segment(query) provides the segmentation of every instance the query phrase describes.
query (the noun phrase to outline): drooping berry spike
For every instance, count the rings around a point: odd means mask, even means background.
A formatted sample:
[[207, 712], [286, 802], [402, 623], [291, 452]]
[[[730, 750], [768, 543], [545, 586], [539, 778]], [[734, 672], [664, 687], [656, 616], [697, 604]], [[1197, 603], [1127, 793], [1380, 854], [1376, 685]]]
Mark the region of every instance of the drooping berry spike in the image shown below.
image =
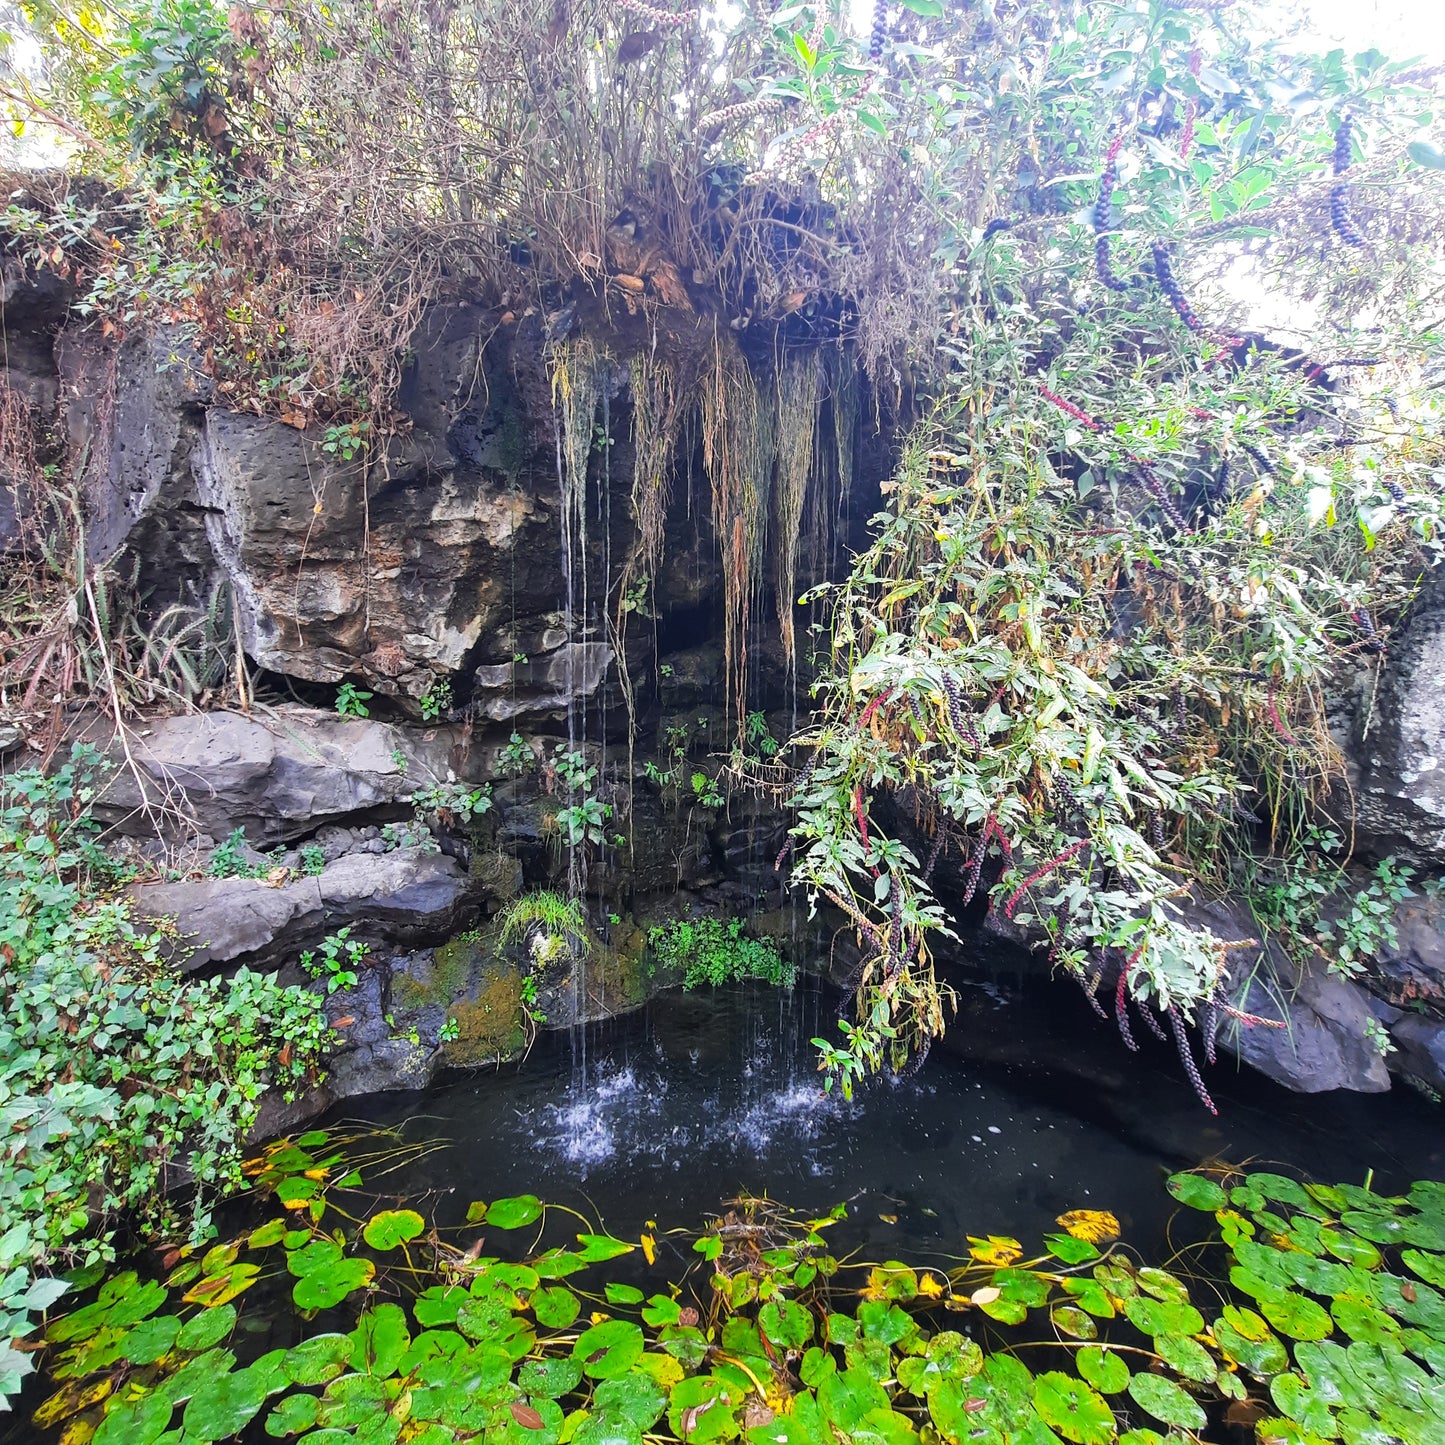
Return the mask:
[[963, 901], [964, 907], [970, 903], [977, 889], [990, 835], [991, 817], [983, 831], [975, 848], [969, 869]]
[[1353, 247], [1363, 247], [1366, 243], [1364, 237], [1355, 225], [1349, 211], [1348, 198], [1348, 187], [1343, 183], [1332, 188], [1330, 196], [1330, 208], [1331, 222], [1335, 231], [1345, 243]]
[[1105, 154], [1105, 164], [1093, 213], [1093, 225], [1096, 233], [1105, 232], [1108, 228], [1111, 211], [1112, 197], [1117, 181], [1117, 159], [1123, 144], [1123, 136], [1119, 135], [1113, 139]]
[[1176, 530], [1182, 533], [1189, 533], [1192, 529], [1170, 494], [1166, 485], [1151, 465], [1135, 458], [1135, 465], [1142, 485], [1154, 499]]
[[1397, 482], [1392, 479], [1384, 479], [1383, 485], [1390, 496], [1397, 504], [1403, 504], [1407, 499], [1407, 494], [1404, 488]]
[[1386, 649], [1383, 640], [1379, 637], [1369, 612], [1365, 607], [1359, 607], [1351, 615], [1365, 638], [1365, 650], [1372, 653], [1383, 653]]
[[940, 824], [921, 876], [923, 883], [928, 883], [940, 857], [946, 842], [946, 832], [944, 827]]
[[1242, 449], [1268, 474], [1272, 476], [1275, 472], [1275, 467], [1261, 448], [1251, 443], [1241, 443]]
[[1158, 1019], [1154, 1010], [1144, 1003], [1140, 1003], [1139, 1008], [1140, 1015], [1153, 1035], [1161, 1041], [1167, 1041], [1163, 1028]]
[[888, 17], [886, 0], [875, 0], [874, 15], [868, 54], [871, 61], [877, 64], [888, 36]]
[[1161, 242], [1155, 241], [1151, 247], [1154, 271], [1162, 291], [1172, 307], [1190, 330], [1196, 332], [1204, 331], [1204, 325], [1185, 296], [1175, 276], [1168, 248]]
[[1199, 1097], [1210, 1113], [1217, 1116], [1218, 1112], [1205, 1086], [1186, 1034], [1182, 1018], [1177, 1008], [1171, 1005], [1168, 1013], [1177, 1048], [1187, 1076]]
[[1206, 1060], [1212, 1067], [1217, 1063], [1216, 1044], [1220, 1017], [1219, 1010], [1214, 1001], [1210, 1000], [1202, 1006], [1200, 1018], [1200, 1030]]
[[1110, 253], [1110, 236], [1101, 234], [1097, 237], [1095, 245], [1095, 256], [1096, 272], [1101, 282], [1107, 289], [1117, 292], [1126, 292], [1129, 288], [1129, 282], [1119, 277], [1113, 270]]
[[1004, 910], [1005, 918], [1012, 919], [1015, 908], [1032, 885], [1053, 872], [1064, 863], [1078, 854], [1088, 845], [1090, 839], [1084, 838], [1077, 841], [1029, 875], [1007, 900]]
[[1333, 172], [1336, 177], [1342, 176], [1352, 163], [1353, 124], [1349, 116], [1341, 117], [1336, 129], [1333, 154]]
[[1083, 993], [1091, 1008], [1101, 1020], [1108, 1021], [1108, 1014], [1098, 1000], [1095, 990], [1098, 982], [1097, 977], [1091, 977], [1080, 974], [1076, 974], [1076, 979]]
[[968, 710], [962, 687], [952, 674], [945, 672], [942, 681], [951, 725], [959, 738], [973, 748], [978, 749], [981, 745], [980, 739]]
[[1115, 999], [1115, 1016], [1121, 1037], [1127, 1048], [1133, 1052], [1138, 1052], [1138, 1046], [1133, 1036], [1129, 1022], [1127, 1006], [1127, 971], [1121, 968], [1118, 978]]
[[1039, 382], [1039, 391], [1046, 400], [1078, 421], [1090, 430], [1098, 432], [1103, 430], [1102, 423]]

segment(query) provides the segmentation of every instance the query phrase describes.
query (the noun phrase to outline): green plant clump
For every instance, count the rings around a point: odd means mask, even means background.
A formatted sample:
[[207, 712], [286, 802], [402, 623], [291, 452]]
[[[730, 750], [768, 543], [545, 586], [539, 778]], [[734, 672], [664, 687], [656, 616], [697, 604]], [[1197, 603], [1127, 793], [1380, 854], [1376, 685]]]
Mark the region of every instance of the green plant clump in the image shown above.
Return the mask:
[[[1421, 1182], [1399, 1197], [1352, 1185], [1320, 1186], [1273, 1173], [1183, 1173], [1168, 1188], [1200, 1220], [1168, 1268], [1145, 1263], [1119, 1241], [1119, 1221], [1105, 1210], [1068, 1210], [1034, 1251], [1007, 1235], [970, 1236], [935, 1266], [860, 1259], [832, 1246], [848, 1207], [811, 1217], [746, 1196], [691, 1240], [692, 1267], [661, 1288], [618, 1279], [620, 1260], [658, 1257], [651, 1225], [634, 1242], [528, 1194], [471, 1202], [463, 1227], [443, 1228], [392, 1194], [372, 1194], [364, 1176], [404, 1165], [406, 1150], [384, 1136], [359, 1157], [352, 1142], [318, 1131], [270, 1145], [246, 1167], [273, 1216], [206, 1251], [186, 1248], [164, 1284], [115, 1273], [76, 1312], [48, 1322], [45, 1362], [56, 1388], [33, 1412], [36, 1426], [78, 1428], [97, 1445], [143, 1440], [227, 1441], [259, 1423], [268, 1436], [316, 1442], [589, 1442], [779, 1445], [987, 1445], [1010, 1441], [1088, 1445], [1201, 1445], [1233, 1427], [1257, 1444], [1437, 1445], [1445, 1385], [1445, 1186]], [[242, 1315], [246, 1294], [262, 1277], [285, 1282], [300, 1340], [262, 1352], [249, 1340], [269, 1333], [265, 1314]], [[489, 1253], [466, 1247], [482, 1229]]]
[[[55, 1300], [61, 1288], [49, 1273], [111, 1258], [113, 1231], [123, 1212], [152, 1234], [181, 1226], [191, 1238], [205, 1235], [214, 1201], [240, 1182], [241, 1147], [265, 1089], [278, 1086], [289, 1096], [317, 1070], [327, 1029], [317, 996], [242, 969], [229, 979], [184, 979], [163, 956], [164, 933], [136, 925], [124, 900], [105, 896], [100, 884], [109, 872], [89, 810], [102, 760], [80, 745], [51, 776], [25, 769], [0, 780], [0, 1156], [0, 1397], [14, 1392], [30, 1361], [9, 1342], [27, 1335], [33, 1313]], [[186, 1167], [197, 1188], [187, 1200], [168, 1191], [169, 1170]]]
[[792, 987], [797, 974], [794, 964], [784, 959], [772, 941], [745, 936], [741, 919], [722, 920], [708, 917], [696, 920], [678, 920], [649, 930], [648, 942], [660, 964], [682, 974], [684, 989], [711, 986], [753, 978], [781, 987]]
[[499, 941], [502, 947], [525, 942], [533, 961], [544, 967], [565, 953], [584, 958], [591, 952], [592, 944], [580, 903], [551, 890], [537, 890], [512, 900], [500, 914]]

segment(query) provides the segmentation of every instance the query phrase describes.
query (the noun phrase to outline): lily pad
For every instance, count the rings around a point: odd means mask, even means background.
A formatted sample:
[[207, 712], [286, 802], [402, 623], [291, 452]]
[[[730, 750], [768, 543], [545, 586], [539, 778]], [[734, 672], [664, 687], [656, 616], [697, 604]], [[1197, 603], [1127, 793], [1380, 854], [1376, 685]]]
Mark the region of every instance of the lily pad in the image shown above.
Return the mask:
[[1292, 1291], [1285, 1292], [1260, 1300], [1260, 1312], [1280, 1332], [1295, 1339], [1312, 1341], [1327, 1338], [1333, 1331], [1334, 1325], [1329, 1314], [1314, 1300]]
[[538, 1323], [549, 1328], [564, 1329], [570, 1326], [577, 1318], [581, 1308], [580, 1300], [571, 1290], [558, 1286], [538, 1288], [531, 1296], [530, 1303]]
[[593, 1326], [583, 1333], [574, 1345], [572, 1355], [589, 1378], [600, 1380], [612, 1378], [627, 1372], [643, 1353], [645, 1342], [641, 1329], [631, 1321], [609, 1320]]
[[237, 1313], [234, 1305], [224, 1304], [206, 1310], [187, 1321], [178, 1331], [175, 1342], [177, 1348], [190, 1351], [204, 1351], [217, 1344], [231, 1333], [236, 1323]]
[[1195, 1432], [1202, 1430], [1207, 1422], [1204, 1411], [1192, 1397], [1176, 1383], [1158, 1375], [1147, 1373], [1135, 1373], [1128, 1383], [1128, 1392], [1133, 1400], [1150, 1415], [1168, 1425]]
[[559, 1398], [575, 1390], [581, 1378], [581, 1366], [575, 1359], [554, 1357], [528, 1361], [522, 1366], [517, 1379], [518, 1386], [529, 1395], [551, 1398]]
[[1212, 1213], [1226, 1207], [1229, 1201], [1226, 1191], [1212, 1179], [1196, 1173], [1181, 1173], [1170, 1176], [1166, 1186], [1171, 1195], [1181, 1203], [1191, 1208]]
[[183, 1423], [187, 1440], [210, 1442], [226, 1440], [241, 1431], [259, 1411], [266, 1398], [264, 1383], [247, 1369], [215, 1376], [199, 1385], [186, 1406]]
[[762, 1306], [758, 1318], [759, 1326], [768, 1340], [789, 1350], [802, 1350], [812, 1337], [814, 1329], [812, 1317], [809, 1312], [793, 1301], [773, 1300]]
[[369, 1220], [363, 1230], [363, 1239], [369, 1247], [381, 1251], [389, 1251], [420, 1236], [425, 1228], [425, 1222], [420, 1214], [410, 1209], [382, 1211]]
[[1040, 1374], [1034, 1381], [1033, 1404], [1043, 1421], [1075, 1445], [1107, 1445], [1117, 1435], [1117, 1424], [1112, 1410], [1101, 1394], [1082, 1381], [1056, 1371]]
[[507, 1230], [523, 1227], [535, 1222], [543, 1214], [543, 1206], [535, 1195], [526, 1194], [495, 1201], [488, 1207], [485, 1217], [486, 1222], [496, 1228]]
[[1087, 1347], [1078, 1352], [1076, 1364], [1081, 1376], [1097, 1389], [1106, 1394], [1119, 1393], [1126, 1388], [1131, 1375], [1127, 1365], [1121, 1356], [1105, 1347]]

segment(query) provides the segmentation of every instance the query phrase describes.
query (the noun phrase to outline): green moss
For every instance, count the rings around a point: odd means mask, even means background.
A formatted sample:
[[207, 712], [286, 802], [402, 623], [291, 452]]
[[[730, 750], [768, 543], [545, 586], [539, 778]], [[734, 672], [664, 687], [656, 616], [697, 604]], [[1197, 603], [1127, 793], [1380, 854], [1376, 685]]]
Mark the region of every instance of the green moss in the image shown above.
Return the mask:
[[467, 992], [473, 978], [487, 966], [492, 954], [490, 940], [482, 930], [471, 930], [438, 947], [434, 952], [429, 970], [413, 975], [399, 975], [393, 980], [394, 1003], [405, 1009], [418, 1009], [431, 1005], [447, 1006]]
[[475, 997], [453, 1004], [447, 1016], [457, 1024], [458, 1036], [443, 1046], [443, 1058], [449, 1066], [474, 1067], [518, 1056], [525, 1046], [522, 1003], [522, 976], [513, 966], [497, 963]]

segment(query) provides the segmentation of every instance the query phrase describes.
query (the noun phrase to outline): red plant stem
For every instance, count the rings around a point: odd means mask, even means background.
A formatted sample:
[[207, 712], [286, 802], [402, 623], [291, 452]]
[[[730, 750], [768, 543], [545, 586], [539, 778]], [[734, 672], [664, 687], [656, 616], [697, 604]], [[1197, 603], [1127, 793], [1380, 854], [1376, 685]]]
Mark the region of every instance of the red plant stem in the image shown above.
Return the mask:
[[1231, 1005], [1222, 1002], [1218, 1004], [1219, 1010], [1243, 1025], [1250, 1027], [1261, 1026], [1278, 1029], [1282, 1029], [1287, 1026], [1285, 1021], [1272, 1019], [1247, 1013]]
[[1292, 734], [1283, 721], [1275, 702], [1275, 685], [1272, 680], [1268, 688], [1267, 702], [1267, 712], [1272, 724], [1279, 735], [1290, 745], [1298, 745], [1298, 741]]
[[873, 715], [880, 706], [888, 700], [894, 690], [891, 685], [880, 694], [871, 700], [859, 718], [858, 725], [860, 730], [866, 728]]
[[[871, 849], [871, 842], [864, 808], [861, 783], [855, 785], [853, 800], [854, 810], [864, 849], [865, 861]], [[879, 869], [875, 866], [870, 864], [872, 875], [875, 879], [879, 876]]]
[[1039, 382], [1039, 393], [1049, 402], [1077, 420], [1088, 429], [1098, 432], [1103, 430], [1103, 424]]
[[1018, 903], [1031, 886], [1054, 871], [1064, 863], [1076, 855], [1088, 845], [1089, 839], [1085, 838], [1077, 841], [1058, 855], [1047, 862], [1026, 878], [1006, 902], [1004, 912], [1006, 918], [1012, 919], [1014, 911]]

